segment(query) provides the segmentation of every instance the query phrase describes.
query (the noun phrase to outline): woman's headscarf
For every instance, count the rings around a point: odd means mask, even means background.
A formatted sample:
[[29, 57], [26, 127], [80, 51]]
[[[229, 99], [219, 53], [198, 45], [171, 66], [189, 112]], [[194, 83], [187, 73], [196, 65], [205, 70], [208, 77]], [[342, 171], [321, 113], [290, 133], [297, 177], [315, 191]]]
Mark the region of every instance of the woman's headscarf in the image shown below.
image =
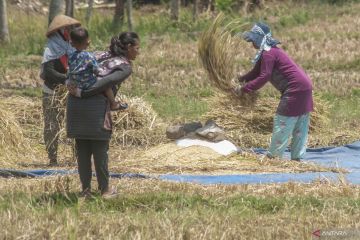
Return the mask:
[[42, 64], [49, 61], [60, 58], [62, 56], [66, 54], [68, 56], [76, 50], [71, 46], [69, 42], [64, 40], [60, 33], [56, 32], [56, 33], [51, 34], [48, 39], [48, 40], [43, 56]]
[[64, 15], [60, 14], [55, 16], [48, 27], [46, 35], [48, 39], [43, 56], [42, 64], [52, 60], [57, 59], [64, 55], [68, 56], [76, 50], [71, 46], [68, 40], [64, 40], [65, 33], [66, 29], [77, 26], [79, 26], [82, 24], [78, 20]]
[[259, 49], [257, 53], [252, 61], [255, 65], [260, 58], [263, 51], [268, 51], [272, 48], [271, 47], [275, 46], [281, 42], [277, 40], [272, 37], [272, 34], [269, 26], [263, 23], [259, 22], [254, 25], [251, 30], [244, 33], [243, 32], [243, 37], [246, 41], [251, 42], [253, 42]]

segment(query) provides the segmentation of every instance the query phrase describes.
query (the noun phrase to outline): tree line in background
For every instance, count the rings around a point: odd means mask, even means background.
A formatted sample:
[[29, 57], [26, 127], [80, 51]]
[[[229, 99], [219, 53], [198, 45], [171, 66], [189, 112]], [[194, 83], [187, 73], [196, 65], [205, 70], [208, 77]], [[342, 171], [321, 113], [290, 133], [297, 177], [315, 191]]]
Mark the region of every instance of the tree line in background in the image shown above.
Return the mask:
[[[193, 16], [194, 22], [200, 13], [206, 11], [212, 11], [216, 10], [220, 11], [237, 12], [240, 10], [246, 13], [254, 11], [254, 10], [263, 8], [265, 0], [105, 0], [105, 4], [114, 4], [114, 13], [112, 23], [113, 29], [116, 31], [123, 28], [125, 17], [128, 25], [127, 27], [129, 31], [133, 31], [133, 20], [132, 13], [133, 5], [138, 6], [149, 4], [156, 4], [160, 5], [164, 4], [168, 4], [170, 8], [170, 19], [173, 21], [179, 21], [179, 14], [181, 6], [188, 7], [186, 8], [192, 7]], [[49, 7], [49, 13], [48, 22], [50, 23], [53, 18], [58, 14], [63, 13], [65, 6], [65, 15], [74, 17], [75, 2], [87, 2], [85, 21], [89, 24], [95, 5], [95, 0], [50, 0]], [[0, 42], [6, 42], [10, 41], [10, 35], [8, 25], [6, 0], [0, 0]], [[302, 2], [322, 2], [334, 4], [350, 2], [356, 0], [302, 0]]]
[[[243, 5], [247, 3], [260, 6], [262, 0], [134, 0], [105, 0], [105, 4], [114, 4], [114, 12], [112, 24], [114, 30], [118, 30], [123, 28], [124, 22], [126, 16], [127, 27], [129, 31], [133, 31], [133, 19], [132, 15], [133, 3], [137, 6], [148, 4], [168, 4], [170, 8], [170, 19], [173, 21], [179, 21], [180, 6], [188, 7], [192, 7], [194, 22], [200, 12], [209, 11], [213, 11], [217, 8], [220, 10], [225, 10], [237, 6]], [[61, 13], [65, 13], [66, 16], [74, 17], [75, 1], [77, 4], [81, 0], [50, 0], [49, 5], [48, 23], [50, 23], [55, 16]], [[0, 42], [6, 42], [10, 41], [10, 37], [8, 25], [6, 5], [6, 0], [0, 0]], [[87, 3], [85, 20], [89, 24], [94, 8], [95, 2], [94, 0], [86, 0]], [[235, 1], [238, 3], [234, 5]], [[86, 2], [84, 0], [80, 2]]]

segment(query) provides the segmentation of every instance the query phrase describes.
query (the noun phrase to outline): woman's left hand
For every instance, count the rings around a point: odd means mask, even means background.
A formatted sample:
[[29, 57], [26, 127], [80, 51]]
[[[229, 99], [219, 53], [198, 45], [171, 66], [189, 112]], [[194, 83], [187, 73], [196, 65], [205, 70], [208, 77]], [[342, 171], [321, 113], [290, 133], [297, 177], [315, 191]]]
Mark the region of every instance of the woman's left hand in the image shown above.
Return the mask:
[[67, 90], [68, 90], [70, 94], [77, 97], [81, 97], [81, 91], [75, 84], [67, 83], [66, 84]]

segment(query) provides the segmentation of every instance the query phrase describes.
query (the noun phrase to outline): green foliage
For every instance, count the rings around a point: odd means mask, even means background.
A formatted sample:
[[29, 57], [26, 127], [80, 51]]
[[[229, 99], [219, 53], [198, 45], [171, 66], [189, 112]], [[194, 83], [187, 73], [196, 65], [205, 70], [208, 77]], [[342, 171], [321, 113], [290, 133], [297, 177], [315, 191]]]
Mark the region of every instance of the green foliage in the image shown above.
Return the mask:
[[355, 97], [360, 98], [360, 88], [353, 88], [351, 91], [351, 95]]
[[[43, 51], [44, 45], [46, 40], [45, 35], [45, 28], [46, 22], [42, 21], [42, 17], [28, 16], [20, 16], [16, 14], [9, 14], [9, 29], [11, 38], [11, 42], [5, 44], [1, 46], [0, 51], [0, 59], [10, 55], [16, 55], [20, 54], [25, 55], [41, 55]], [[27, 23], [31, 22], [31, 24]]]
[[154, 110], [158, 113], [160, 117], [167, 119], [174, 119], [178, 118], [187, 119], [197, 119], [208, 110], [206, 101], [202, 101], [198, 99], [190, 97], [184, 97], [177, 95], [171, 95], [173, 96], [165, 95], [161, 96], [149, 93], [151, 94], [146, 95], [145, 98], [148, 102], [152, 103]]
[[329, 67], [332, 70], [360, 70], [360, 58], [356, 58], [356, 59], [350, 61], [342, 62], [336, 62], [329, 64], [328, 68]]
[[305, 24], [310, 18], [308, 12], [305, 10], [299, 10], [294, 13], [289, 15], [285, 15], [281, 16], [279, 22], [280, 26], [284, 27], [288, 27]]
[[31, 200], [31, 204], [35, 207], [48, 207], [49, 205], [57, 208], [61, 210], [62, 209], [66, 207], [71, 207], [77, 204], [78, 200], [78, 197], [76, 193], [65, 193], [53, 192], [55, 193], [48, 194], [44, 194], [40, 196], [32, 198]]
[[[107, 200], [102, 200], [99, 194], [94, 196], [82, 205], [83, 210], [95, 213], [114, 212], [120, 212], [135, 213], [141, 210], [145, 215], [145, 212], [152, 212], [175, 211], [179, 212], [190, 211], [201, 211], [206, 214], [205, 210], [214, 214], [225, 213], [242, 214], [247, 215], [250, 213], [260, 215], [275, 214], [284, 210], [306, 214], [318, 211], [322, 211], [326, 208], [334, 205], [346, 212], [351, 212], [353, 207], [359, 206], [360, 200], [343, 197], [326, 198], [326, 199], [310, 196], [295, 196], [291, 197], [283, 196], [278, 197], [274, 196], [264, 197], [240, 194], [219, 198], [197, 194], [189, 194], [177, 192], [151, 192], [140, 194], [121, 195], [116, 198]], [[31, 196], [27, 196], [23, 193], [12, 193], [3, 195], [0, 201], [0, 210], [6, 211], [12, 208], [14, 203], [30, 204], [33, 210], [38, 210], [47, 209], [51, 207], [62, 212], [64, 208], [75, 208], [73, 212], [77, 212], [79, 201], [78, 196], [75, 192], [63, 193], [57, 192]]]
[[152, 36], [169, 35], [178, 40], [181, 39], [193, 38], [192, 33], [201, 31], [204, 27], [208, 25], [210, 20], [205, 18], [201, 18], [194, 21], [191, 11], [184, 9], [180, 12], [179, 21], [170, 21], [170, 18], [167, 13], [164, 14], [163, 12], [157, 13], [139, 18], [137, 25], [135, 27], [135, 31], [139, 33], [142, 36]]
[[230, 12], [232, 8], [232, 6], [234, 2], [234, 0], [215, 0], [215, 5], [217, 9], [221, 11]]
[[330, 111], [332, 116], [332, 122], [334, 126], [338, 125], [339, 123], [344, 121], [346, 118], [346, 121], [353, 121], [351, 120], [357, 121], [360, 117], [360, 110], [359, 106], [360, 98], [360, 90], [359, 88], [355, 88], [351, 90], [351, 94], [350, 94], [346, 96], [338, 96], [334, 94], [330, 93], [323, 93], [322, 92], [321, 97], [332, 104], [331, 107]]

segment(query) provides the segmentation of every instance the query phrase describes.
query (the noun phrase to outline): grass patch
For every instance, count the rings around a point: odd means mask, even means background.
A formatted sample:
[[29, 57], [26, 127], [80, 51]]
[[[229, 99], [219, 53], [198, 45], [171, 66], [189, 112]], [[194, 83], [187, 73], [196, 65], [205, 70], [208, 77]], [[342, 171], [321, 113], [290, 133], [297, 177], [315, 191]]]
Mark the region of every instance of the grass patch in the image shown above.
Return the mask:
[[[82, 210], [98, 213], [115, 212], [128, 213], [141, 211], [145, 214], [147, 212], [162, 212], [174, 211], [179, 214], [183, 211], [194, 211], [211, 212], [219, 214], [225, 212], [230, 213], [245, 213], [245, 217], [250, 213], [261, 215], [275, 214], [284, 210], [290, 210], [294, 212], [300, 212], [309, 214], [313, 211], [321, 211], [333, 205], [339, 208], [346, 209], [348, 213], [352, 213], [352, 208], [360, 206], [360, 199], [356, 199], [338, 196], [334, 197], [321, 198], [312, 196], [278, 196], [267, 197], [243, 194], [238, 194], [231, 196], [218, 197], [204, 196], [200, 194], [188, 194], [176, 192], [160, 192], [124, 195], [117, 198], [106, 200], [102, 200], [99, 195], [95, 195], [94, 198], [84, 202], [81, 206]], [[61, 212], [65, 208], [78, 208], [79, 201], [77, 193], [72, 192], [66, 193], [57, 192], [32, 196], [28, 196], [22, 192], [13, 192], [15, 193], [3, 195], [0, 200], [0, 209], [3, 211], [11, 210], [14, 206], [19, 206], [23, 204], [30, 204], [33, 210], [40, 210], [51, 207]]]
[[27, 88], [12, 89], [12, 94], [19, 96], [28, 97], [41, 98], [42, 96], [42, 88], [35, 88], [25, 87]]
[[294, 26], [306, 24], [310, 19], [310, 18], [309, 14], [307, 10], [299, 10], [294, 13], [290, 15], [284, 15], [279, 18], [279, 22], [277, 23], [282, 27], [292, 27]]
[[151, 103], [154, 109], [159, 115], [161, 117], [165, 119], [196, 119], [206, 112], [207, 112], [208, 108], [206, 101], [202, 101], [199, 99], [193, 98], [189, 98], [178, 96], [158, 96], [149, 94], [144, 98]]
[[40, 196], [36, 197], [33, 197], [30, 201], [32, 206], [36, 207], [37, 208], [47, 207], [52, 206], [50, 207], [55, 207], [60, 210], [61, 210], [66, 207], [71, 207], [75, 206], [78, 202], [78, 197], [76, 193], [62, 193], [56, 192], [54, 193], [48, 194], [44, 194]]
[[[143, 239], [200, 239], [203, 235], [204, 239], [237, 239], [240, 231], [243, 238], [269, 239], [273, 236], [277, 239], [307, 239], [315, 229], [324, 228], [354, 228], [359, 220], [359, 215], [356, 211], [360, 204], [358, 196], [360, 190], [355, 186], [317, 183], [311, 184], [299, 184], [295, 183], [267, 185], [217, 186], [205, 186], [189, 184], [178, 184], [154, 181], [118, 180], [121, 194], [115, 199], [103, 200], [97, 195], [89, 200], [79, 199], [74, 190], [80, 182], [70, 182], [67, 191], [56, 190], [60, 182], [45, 180], [29, 181], [24, 185], [22, 179], [12, 181], [4, 181], [0, 199], [0, 222], [4, 228], [3, 236], [12, 239], [27, 234], [28, 238], [50, 238], [55, 237], [65, 239], [106, 238], [127, 239], [137, 237]], [[18, 190], [8, 191], [13, 188], [14, 184], [21, 184]]]
[[350, 95], [344, 96], [338, 96], [334, 94], [330, 93], [325, 93], [320, 95], [326, 100], [331, 103], [331, 106], [330, 111], [332, 123], [335, 125], [337, 125], [345, 120], [347, 121], [356, 120], [360, 118], [360, 110], [359, 106], [360, 96], [360, 89], [352, 89]]

